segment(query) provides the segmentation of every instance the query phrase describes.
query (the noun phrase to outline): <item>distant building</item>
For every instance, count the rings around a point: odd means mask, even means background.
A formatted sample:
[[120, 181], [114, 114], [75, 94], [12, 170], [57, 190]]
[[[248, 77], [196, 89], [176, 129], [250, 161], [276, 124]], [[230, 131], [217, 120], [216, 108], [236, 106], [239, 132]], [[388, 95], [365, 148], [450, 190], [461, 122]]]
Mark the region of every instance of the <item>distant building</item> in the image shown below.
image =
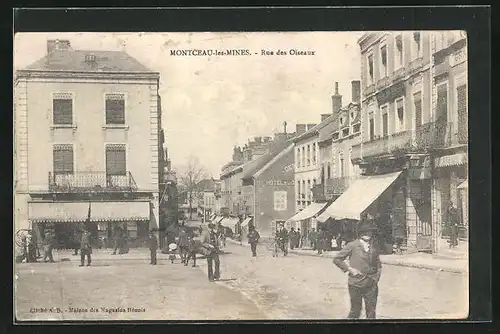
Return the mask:
[[110, 239], [114, 225], [123, 225], [131, 241], [140, 244], [147, 238], [149, 228], [159, 228], [159, 191], [163, 170], [161, 107], [159, 92], [159, 73], [152, 71], [123, 51], [94, 51], [74, 50], [68, 40], [48, 40], [47, 45], [47, 54], [34, 64], [16, 72], [15, 83], [15, 138], [17, 157], [15, 163], [16, 176], [15, 203], [16, 229], [31, 228], [41, 237], [44, 229], [54, 229], [60, 247], [73, 247], [71, 237], [78, 224], [86, 222], [90, 206], [90, 223], [88, 227], [94, 235], [102, 239]]

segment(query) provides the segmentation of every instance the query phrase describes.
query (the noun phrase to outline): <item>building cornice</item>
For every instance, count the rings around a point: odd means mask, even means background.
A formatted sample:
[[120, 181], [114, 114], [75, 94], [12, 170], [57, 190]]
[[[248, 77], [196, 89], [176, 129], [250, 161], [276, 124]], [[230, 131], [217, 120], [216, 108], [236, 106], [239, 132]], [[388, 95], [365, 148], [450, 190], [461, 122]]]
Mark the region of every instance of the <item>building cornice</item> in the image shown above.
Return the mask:
[[71, 78], [104, 79], [131, 79], [135, 80], [140, 79], [159, 79], [160, 75], [159, 72], [123, 72], [101, 71], [97, 72], [85, 71], [56, 71], [34, 70], [18, 70], [15, 72], [16, 78], [55, 78], [66, 79]]

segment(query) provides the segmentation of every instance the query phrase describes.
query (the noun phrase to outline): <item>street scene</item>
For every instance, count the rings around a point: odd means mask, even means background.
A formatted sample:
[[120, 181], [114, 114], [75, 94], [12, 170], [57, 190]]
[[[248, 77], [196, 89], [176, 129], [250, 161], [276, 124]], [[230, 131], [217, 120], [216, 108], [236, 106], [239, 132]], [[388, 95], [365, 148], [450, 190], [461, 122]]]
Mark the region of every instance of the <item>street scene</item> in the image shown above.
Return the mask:
[[14, 305], [16, 321], [181, 320], [406, 319], [465, 319], [469, 312], [467, 35], [462, 31], [379, 31], [369, 32], [237, 33], [23, 33], [14, 35], [14, 167]]

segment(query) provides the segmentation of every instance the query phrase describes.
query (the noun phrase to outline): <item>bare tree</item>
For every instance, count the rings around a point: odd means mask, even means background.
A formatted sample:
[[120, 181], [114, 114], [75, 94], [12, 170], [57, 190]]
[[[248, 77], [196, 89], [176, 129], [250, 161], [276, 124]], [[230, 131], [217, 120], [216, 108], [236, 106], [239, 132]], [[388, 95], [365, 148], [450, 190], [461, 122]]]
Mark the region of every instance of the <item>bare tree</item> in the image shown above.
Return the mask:
[[181, 191], [185, 192], [187, 200], [189, 204], [189, 219], [192, 220], [192, 212], [193, 202], [202, 200], [203, 194], [203, 190], [200, 186], [200, 181], [206, 178], [208, 174], [205, 169], [201, 164], [198, 158], [194, 156], [189, 156], [187, 163], [180, 175], [179, 182]]

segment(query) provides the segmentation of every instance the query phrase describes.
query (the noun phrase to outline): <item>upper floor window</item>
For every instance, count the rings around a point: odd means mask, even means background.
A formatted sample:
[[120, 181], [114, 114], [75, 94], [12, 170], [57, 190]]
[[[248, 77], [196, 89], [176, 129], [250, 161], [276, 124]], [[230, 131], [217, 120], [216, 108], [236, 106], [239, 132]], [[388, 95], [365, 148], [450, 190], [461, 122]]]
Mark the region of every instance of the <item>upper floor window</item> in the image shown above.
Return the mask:
[[105, 104], [106, 112], [106, 124], [111, 125], [125, 125], [125, 98], [124, 94], [106, 94], [106, 106]]
[[404, 122], [405, 115], [404, 114], [404, 98], [400, 98], [395, 101], [396, 111], [395, 123], [396, 127], [396, 132], [399, 132], [404, 130], [405, 129]]
[[397, 69], [401, 68], [403, 65], [403, 57], [404, 53], [403, 46], [403, 37], [402, 33], [400, 33], [395, 36], [395, 39], [394, 44], [395, 42], [394, 51], [395, 54], [394, 59], [394, 68]]
[[287, 192], [285, 191], [274, 191], [274, 210], [277, 211], [283, 211], [287, 210]]
[[69, 125], [73, 124], [73, 103], [72, 94], [68, 93], [58, 93], [53, 95], [53, 125]]
[[126, 150], [125, 145], [117, 144], [119, 145], [106, 145], [106, 175], [126, 175]]
[[381, 115], [382, 131], [381, 136], [384, 137], [388, 136], [389, 132], [388, 115], [388, 109], [387, 105], [385, 105], [381, 107]]
[[314, 143], [312, 147], [312, 164], [315, 165], [316, 165], [316, 144]]
[[74, 166], [73, 145], [54, 145], [53, 150], [53, 170], [54, 174], [72, 174], [74, 170]]
[[415, 129], [418, 129], [422, 124], [422, 93], [419, 91], [413, 95], [413, 100], [414, 114], [414, 119]]
[[382, 45], [380, 48], [380, 77], [383, 78], [387, 77], [388, 76], [388, 72], [387, 53], [387, 47], [386, 45]]
[[368, 69], [367, 67], [368, 76], [368, 80], [367, 85], [369, 85], [373, 84], [374, 80], [374, 63], [373, 54], [369, 54], [367, 58], [367, 63]]
[[296, 153], [297, 168], [300, 168], [301, 166], [300, 148], [297, 148]]
[[305, 167], [306, 165], [306, 157], [305, 152], [305, 148], [303, 145], [302, 150], [302, 167]]
[[374, 115], [375, 114], [371, 113], [369, 115], [369, 140], [371, 141], [375, 139], [375, 122]]
[[422, 56], [422, 37], [420, 32], [413, 32], [412, 35], [412, 59], [414, 59], [418, 58]]
[[310, 166], [311, 164], [311, 149], [310, 145], [307, 145], [307, 166]]

